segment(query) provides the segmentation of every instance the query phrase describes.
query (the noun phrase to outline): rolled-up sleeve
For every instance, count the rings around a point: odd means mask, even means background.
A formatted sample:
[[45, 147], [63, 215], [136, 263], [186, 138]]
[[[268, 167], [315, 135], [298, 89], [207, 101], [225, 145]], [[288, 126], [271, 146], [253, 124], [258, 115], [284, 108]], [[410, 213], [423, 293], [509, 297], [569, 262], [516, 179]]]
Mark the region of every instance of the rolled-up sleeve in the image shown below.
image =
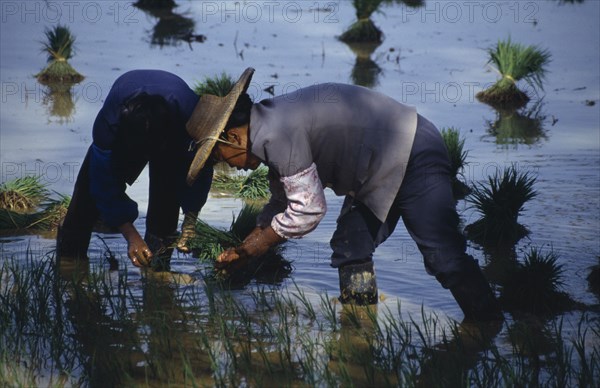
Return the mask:
[[127, 222], [133, 222], [138, 216], [138, 208], [137, 203], [127, 196], [125, 192], [126, 186], [125, 182], [117, 178], [114, 173], [112, 165], [112, 151], [102, 149], [93, 144], [91, 147], [90, 168], [90, 191], [102, 219], [106, 224], [112, 227], [117, 227]]
[[316, 228], [324, 216], [327, 210], [325, 197], [322, 185], [317, 170], [316, 165], [313, 163], [309, 168], [294, 175], [280, 178], [280, 179], [286, 199], [286, 207], [283, 212], [275, 215], [272, 219], [271, 226], [278, 235], [286, 239], [295, 238], [299, 238], [307, 234]]

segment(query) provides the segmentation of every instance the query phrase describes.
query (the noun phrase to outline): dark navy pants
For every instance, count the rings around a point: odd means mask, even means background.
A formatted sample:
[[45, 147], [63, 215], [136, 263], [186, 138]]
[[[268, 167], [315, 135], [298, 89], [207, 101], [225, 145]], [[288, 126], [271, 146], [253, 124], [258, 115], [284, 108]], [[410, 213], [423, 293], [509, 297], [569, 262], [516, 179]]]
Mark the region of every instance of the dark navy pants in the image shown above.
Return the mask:
[[445, 144], [437, 128], [425, 118], [419, 115], [415, 137], [405, 176], [396, 198], [385, 222], [381, 222], [366, 206], [350, 197], [346, 197], [337, 225], [330, 244], [333, 251], [331, 265], [336, 268], [347, 264], [371, 261], [376, 248], [388, 238], [394, 230], [401, 217], [407, 229], [423, 256], [425, 267], [428, 273], [436, 277], [446, 289], [455, 285], [463, 271], [474, 260], [465, 254], [466, 240], [459, 230], [459, 219], [456, 209], [456, 203], [452, 193], [449, 158]]

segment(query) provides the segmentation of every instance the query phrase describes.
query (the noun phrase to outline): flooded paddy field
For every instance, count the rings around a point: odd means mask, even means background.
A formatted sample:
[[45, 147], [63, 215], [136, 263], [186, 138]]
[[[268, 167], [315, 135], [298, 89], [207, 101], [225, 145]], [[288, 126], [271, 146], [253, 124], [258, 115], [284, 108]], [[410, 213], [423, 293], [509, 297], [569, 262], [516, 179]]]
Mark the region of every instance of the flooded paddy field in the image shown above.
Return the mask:
[[[536, 197], [526, 203], [518, 221], [531, 231], [511, 249], [496, 250], [470, 243], [468, 250], [485, 268], [490, 279], [505, 260], [521, 260], [532, 247], [554, 252], [563, 268], [562, 289], [580, 304], [574, 309], [541, 317], [505, 312], [506, 321], [488, 340], [467, 341], [469, 328], [452, 324], [463, 316], [451, 294], [426, 273], [418, 249], [402, 225], [375, 253], [375, 267], [381, 298], [376, 314], [363, 311], [345, 314], [335, 300], [339, 290], [337, 271], [329, 266], [329, 242], [343, 200], [327, 190], [328, 214], [316, 230], [301, 240], [287, 243], [283, 253], [293, 270], [276, 280], [254, 279], [230, 292], [204, 279], [211, 267], [188, 255], [174, 255], [170, 274], [147, 273], [131, 266], [121, 235], [99, 234], [92, 238], [89, 267], [57, 270], [52, 265], [54, 242], [52, 234], [13, 234], [0, 237], [1, 346], [0, 381], [58, 385], [99, 385], [107, 380], [116, 385], [289, 385], [411, 385], [416, 381], [426, 385], [429, 374], [435, 383], [449, 386], [461, 379], [470, 379], [462, 385], [518, 384], [589, 385], [599, 377], [600, 309], [598, 295], [592, 292], [587, 277], [600, 258], [600, 54], [597, 1], [427, 1], [419, 8], [400, 1], [383, 4], [371, 18], [384, 34], [383, 43], [366, 49], [348, 46], [335, 38], [356, 20], [352, 1], [178, 1], [170, 12], [148, 12], [125, 1], [83, 1], [79, 2], [9, 1], [0, 3], [0, 80], [2, 87], [0, 111], [0, 183], [28, 175], [38, 176], [54, 192], [69, 195], [90, 142], [92, 124], [113, 81], [125, 71], [142, 68], [164, 69], [180, 76], [190, 85], [224, 71], [236, 78], [249, 65], [257, 70], [249, 91], [256, 101], [320, 82], [358, 83], [373, 88], [415, 107], [439, 127], [459, 128], [469, 152], [463, 179], [469, 185], [483, 183], [498, 170], [513, 165], [536, 176]], [[519, 112], [500, 112], [476, 100], [475, 95], [495, 82], [499, 75], [487, 64], [487, 48], [508, 37], [519, 43], [539, 45], [553, 55], [541, 90], [528, 89], [533, 100]], [[76, 52], [70, 62], [86, 79], [60, 94], [38, 83], [34, 76], [47, 64], [41, 46], [45, 29], [60, 23], [67, 25], [76, 37]], [[214, 192], [199, 216], [210, 225], [227, 228], [244, 201]], [[135, 226], [144, 231], [148, 178], [145, 172], [128, 191], [143, 212]], [[456, 203], [465, 226], [479, 217], [466, 200]], [[457, 375], [438, 367], [462, 349]], [[111, 270], [106, 259], [107, 249], [119, 260], [119, 269]], [[23, 355], [7, 363], [6, 351]], [[469, 341], [465, 350], [455, 344]]]

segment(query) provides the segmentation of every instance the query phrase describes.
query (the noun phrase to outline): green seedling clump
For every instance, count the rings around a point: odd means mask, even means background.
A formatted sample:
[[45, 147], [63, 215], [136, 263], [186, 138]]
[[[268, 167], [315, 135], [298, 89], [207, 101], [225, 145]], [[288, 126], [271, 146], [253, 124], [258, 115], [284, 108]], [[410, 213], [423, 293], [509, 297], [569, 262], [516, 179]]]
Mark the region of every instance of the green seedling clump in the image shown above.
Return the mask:
[[468, 155], [468, 151], [464, 150], [465, 138], [460, 136], [460, 131], [452, 127], [448, 128], [442, 128], [441, 133], [449, 155], [453, 193], [456, 199], [463, 199], [470, 191], [469, 187], [459, 179], [466, 164], [466, 159]]
[[551, 56], [549, 52], [534, 45], [526, 46], [512, 42], [510, 38], [506, 41], [499, 41], [496, 46], [488, 49], [489, 59], [488, 63], [493, 64], [501, 77], [494, 85], [483, 91], [479, 92], [476, 96], [480, 101], [497, 108], [510, 109], [517, 109], [525, 106], [531, 98], [517, 87], [517, 82], [523, 80], [533, 88], [543, 89], [542, 82], [546, 74], [546, 66], [550, 63]]
[[47, 41], [43, 43], [43, 51], [47, 52], [48, 56], [48, 66], [35, 76], [41, 84], [65, 83], [79, 83], [85, 78], [73, 68], [67, 61], [73, 57], [74, 51], [74, 46], [75, 38], [71, 33], [68, 27], [59, 25], [52, 29], [46, 29], [45, 34]]
[[268, 169], [266, 166], [262, 166], [253, 171], [247, 176], [233, 176], [226, 174], [216, 174], [212, 183], [212, 189], [224, 191], [230, 193], [239, 198], [250, 200], [256, 200], [265, 199], [270, 196], [268, 173]]
[[338, 38], [345, 43], [355, 43], [359, 42], [363, 43], [370, 42], [381, 42], [383, 38], [383, 34], [380, 29], [376, 26], [371, 19], [371, 16], [379, 7], [382, 4], [383, 0], [353, 0], [353, 4], [356, 11], [357, 20]]
[[203, 81], [196, 84], [194, 88], [195, 93], [201, 96], [207, 94], [222, 97], [226, 96], [232, 89], [235, 84], [234, 80], [231, 76], [224, 72], [219, 75], [212, 77], [206, 77]]

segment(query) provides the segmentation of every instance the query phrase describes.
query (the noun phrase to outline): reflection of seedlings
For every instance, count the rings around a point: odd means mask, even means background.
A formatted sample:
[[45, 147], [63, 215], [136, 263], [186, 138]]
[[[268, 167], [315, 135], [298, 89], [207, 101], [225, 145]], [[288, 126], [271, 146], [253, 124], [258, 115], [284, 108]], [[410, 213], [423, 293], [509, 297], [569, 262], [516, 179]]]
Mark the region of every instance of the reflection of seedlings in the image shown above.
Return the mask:
[[268, 198], [270, 195], [268, 173], [268, 168], [263, 165], [246, 176], [238, 175], [233, 176], [226, 174], [215, 174], [212, 185], [213, 189], [231, 193], [240, 198], [252, 200]]
[[525, 110], [498, 110], [496, 121], [487, 121], [488, 133], [495, 137], [497, 145], [512, 145], [516, 146], [519, 144], [534, 145], [543, 139], [547, 138], [543, 125], [546, 117], [541, 111], [542, 103], [537, 103], [531, 109]]
[[469, 187], [459, 179], [466, 164], [466, 159], [469, 152], [464, 150], [465, 137], [460, 138], [460, 131], [452, 127], [448, 128], [442, 128], [441, 133], [443, 138], [449, 155], [451, 172], [453, 193], [455, 198], [460, 199], [464, 198], [470, 191]]
[[72, 88], [73, 84], [69, 83], [52, 83], [48, 85], [49, 90], [45, 94], [42, 103], [48, 106], [48, 114], [52, 117], [58, 117], [61, 123], [70, 121], [74, 113], [75, 105], [72, 94]]
[[171, 9], [177, 6], [174, 0], [139, 0], [132, 5], [141, 9]]
[[557, 255], [552, 251], [545, 253], [536, 248], [532, 248], [526, 255], [523, 263], [518, 263], [507, 277], [501, 291], [501, 301], [505, 309], [537, 313], [552, 313], [567, 310], [575, 304], [567, 294], [561, 291], [563, 272], [563, 266], [559, 264]]
[[160, 46], [171, 45], [175, 46], [181, 41], [187, 42], [192, 50], [191, 42], [195, 42], [204, 43], [206, 36], [199, 34], [194, 34], [195, 24], [194, 20], [172, 11], [177, 5], [173, 0], [140, 0], [133, 5], [159, 20], [154, 27], [151, 40], [151, 44]]
[[495, 84], [486, 90], [479, 92], [476, 96], [480, 101], [495, 107], [509, 109], [516, 109], [525, 106], [529, 100], [529, 96], [518, 88], [516, 84], [519, 80], [524, 80], [533, 88], [538, 88], [543, 90], [542, 82], [546, 72], [545, 66], [550, 62], [551, 55], [547, 50], [543, 50], [535, 46], [524, 46], [517, 43], [512, 43], [509, 38], [507, 41], [499, 41], [496, 46], [487, 50], [490, 56], [488, 63], [494, 64], [501, 77]]
[[378, 85], [378, 78], [382, 71], [378, 64], [371, 58], [372, 54], [379, 45], [379, 43], [349, 43], [348, 45], [357, 57], [351, 75], [352, 82], [356, 85], [364, 86], [370, 88]]
[[480, 184], [474, 186], [473, 191], [468, 199], [482, 216], [479, 220], [469, 225], [465, 228], [468, 238], [480, 244], [499, 243], [511, 244], [528, 234], [527, 229], [516, 221], [525, 203], [537, 195], [533, 187], [536, 180], [529, 172], [519, 173], [514, 165], [501, 172], [498, 171], [493, 177], [489, 177], [488, 186]]
[[591, 267], [589, 275], [587, 277], [589, 287], [590, 291], [591, 291], [600, 297], [600, 256], [598, 256], [598, 264], [592, 267]]
[[370, 18], [371, 16], [379, 7], [382, 4], [383, 0], [353, 0], [353, 5], [356, 11], [357, 21], [352, 24], [339, 38], [342, 41], [346, 43], [363, 42], [380, 43], [382, 42], [383, 34], [380, 29], [376, 26]]
[[232, 89], [235, 83], [235, 82], [231, 76], [224, 72], [222, 72], [221, 75], [216, 75], [212, 77], [205, 77], [204, 81], [197, 83], [194, 88], [195, 93], [201, 96], [202, 95], [207, 94], [222, 97], [226, 96]]
[[73, 68], [67, 61], [72, 58], [74, 51], [74, 47], [75, 38], [67, 27], [58, 25], [53, 29], [46, 29], [45, 34], [47, 40], [44, 44], [44, 49], [48, 54], [48, 66], [35, 76], [41, 84], [57, 83], [79, 83], [85, 78]]

